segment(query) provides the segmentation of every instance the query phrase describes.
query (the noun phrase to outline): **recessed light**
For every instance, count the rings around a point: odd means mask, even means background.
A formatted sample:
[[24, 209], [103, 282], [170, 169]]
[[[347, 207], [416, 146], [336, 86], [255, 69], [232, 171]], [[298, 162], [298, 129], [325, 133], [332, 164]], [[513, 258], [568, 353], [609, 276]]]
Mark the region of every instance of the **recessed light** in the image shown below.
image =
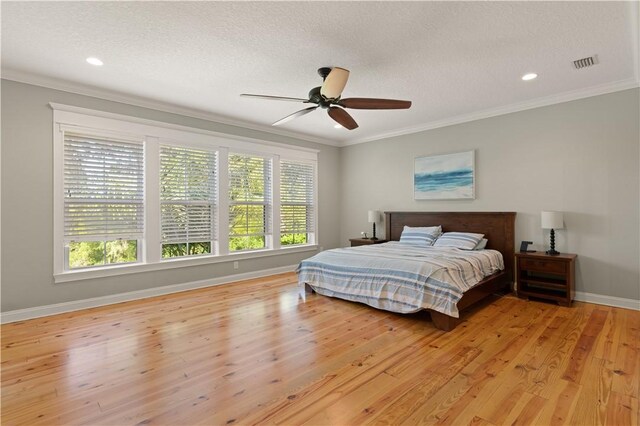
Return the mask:
[[343, 127], [343, 126], [339, 124], [335, 124], [337, 125], [334, 125], [334, 128], [338, 129]]
[[522, 80], [527, 81], [533, 80], [533, 79], [537, 78], [537, 74], [535, 73], [529, 73], [522, 76]]
[[96, 66], [102, 66], [103, 64], [103, 62], [99, 59], [95, 57], [89, 57], [85, 60], [90, 64]]

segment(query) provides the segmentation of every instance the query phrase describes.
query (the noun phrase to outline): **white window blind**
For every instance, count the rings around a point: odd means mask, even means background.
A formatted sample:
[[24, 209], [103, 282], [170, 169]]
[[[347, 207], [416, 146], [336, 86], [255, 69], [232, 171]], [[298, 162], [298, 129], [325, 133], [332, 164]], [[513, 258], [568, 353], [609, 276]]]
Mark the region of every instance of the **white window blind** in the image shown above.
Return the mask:
[[266, 235], [270, 233], [271, 225], [270, 208], [271, 204], [272, 184], [271, 159], [259, 156], [240, 154], [229, 154], [228, 168], [229, 190], [229, 211], [230, 251], [263, 248], [267, 245]]
[[160, 149], [160, 183], [161, 205], [161, 231], [163, 244], [185, 244], [210, 242], [215, 240], [215, 226], [217, 194], [217, 152], [182, 147], [162, 145]]
[[123, 239], [134, 240], [142, 238], [144, 226], [144, 178], [143, 147], [142, 143], [90, 136], [64, 132], [64, 241], [93, 241]]
[[302, 244], [309, 243], [309, 234], [314, 233], [314, 181], [315, 175], [314, 166], [310, 164], [282, 159], [280, 163], [280, 219], [281, 241], [282, 245], [293, 244]]

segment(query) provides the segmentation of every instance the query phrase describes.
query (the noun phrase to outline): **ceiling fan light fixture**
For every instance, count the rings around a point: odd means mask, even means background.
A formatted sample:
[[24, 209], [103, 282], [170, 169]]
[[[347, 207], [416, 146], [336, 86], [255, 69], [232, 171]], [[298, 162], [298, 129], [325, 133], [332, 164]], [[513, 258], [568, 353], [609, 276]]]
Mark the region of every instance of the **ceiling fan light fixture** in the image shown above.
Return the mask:
[[333, 126], [335, 127], [333, 128], [338, 129], [343, 128], [343, 126], [339, 124], [337, 124]]
[[321, 93], [325, 98], [330, 99], [334, 99], [339, 98], [347, 82], [349, 75], [349, 71], [345, 69], [338, 67], [334, 67], [328, 75], [325, 80], [321, 88]]
[[521, 77], [523, 81], [528, 81], [536, 79], [538, 75], [535, 73], [529, 73], [525, 74]]
[[87, 59], [86, 57], [86, 62], [92, 65], [97, 66], [103, 66], [103, 61], [98, 58], [94, 57], [88, 57]]

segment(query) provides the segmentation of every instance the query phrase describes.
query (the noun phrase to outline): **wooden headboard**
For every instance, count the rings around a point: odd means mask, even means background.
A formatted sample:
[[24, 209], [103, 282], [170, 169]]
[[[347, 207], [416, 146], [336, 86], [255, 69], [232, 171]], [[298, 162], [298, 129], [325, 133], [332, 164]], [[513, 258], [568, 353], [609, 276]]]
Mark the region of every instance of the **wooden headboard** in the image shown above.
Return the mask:
[[487, 247], [501, 252], [504, 258], [505, 270], [505, 276], [511, 284], [514, 280], [514, 265], [515, 245], [514, 240], [515, 212], [385, 212], [385, 235], [387, 240], [399, 241], [404, 225], [416, 227], [421, 226], [436, 226], [441, 225], [443, 233], [454, 231], [480, 233], [484, 234], [488, 241]]

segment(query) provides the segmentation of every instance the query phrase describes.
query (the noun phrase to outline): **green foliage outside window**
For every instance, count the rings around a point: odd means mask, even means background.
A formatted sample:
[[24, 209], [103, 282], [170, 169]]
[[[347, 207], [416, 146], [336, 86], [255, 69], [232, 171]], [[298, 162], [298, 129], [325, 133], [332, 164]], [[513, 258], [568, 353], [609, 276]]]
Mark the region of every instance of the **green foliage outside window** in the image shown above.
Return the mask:
[[70, 269], [112, 264], [136, 262], [137, 258], [137, 240], [113, 240], [111, 241], [93, 241], [73, 242], [69, 243], [69, 265]]
[[291, 205], [281, 204], [281, 245], [296, 245], [308, 243], [308, 236], [307, 232], [299, 232], [307, 229], [308, 214], [307, 211], [308, 207], [304, 205]]
[[289, 245], [293, 245], [306, 244], [307, 242], [307, 233], [282, 233], [281, 236], [281, 246]]
[[214, 214], [216, 175], [216, 153], [185, 147], [161, 145], [160, 162], [161, 218], [162, 236], [162, 258], [169, 258], [200, 255], [212, 253], [213, 225], [212, 218]]
[[230, 251], [250, 250], [261, 249], [265, 247], [265, 236], [242, 236], [240, 237], [230, 237], [229, 242]]
[[265, 206], [261, 205], [234, 205], [230, 207], [230, 226], [229, 247], [230, 251], [260, 249], [265, 247], [265, 236], [260, 234], [265, 233]]
[[184, 256], [189, 256], [207, 254], [211, 253], [211, 242], [197, 242], [195, 243], [164, 244], [163, 243], [162, 250], [162, 258], [168, 258]]
[[267, 212], [267, 206], [270, 201], [270, 163], [268, 159], [237, 154], [230, 154], [229, 159], [229, 180], [230, 184], [229, 193], [230, 198], [229, 215], [229, 251], [235, 251], [261, 249], [265, 247], [266, 241], [265, 235], [268, 227]]
[[280, 168], [280, 240], [281, 246], [308, 244], [310, 239], [309, 231], [312, 227], [313, 215], [313, 189], [314, 169], [312, 165], [286, 159], [281, 161]]

